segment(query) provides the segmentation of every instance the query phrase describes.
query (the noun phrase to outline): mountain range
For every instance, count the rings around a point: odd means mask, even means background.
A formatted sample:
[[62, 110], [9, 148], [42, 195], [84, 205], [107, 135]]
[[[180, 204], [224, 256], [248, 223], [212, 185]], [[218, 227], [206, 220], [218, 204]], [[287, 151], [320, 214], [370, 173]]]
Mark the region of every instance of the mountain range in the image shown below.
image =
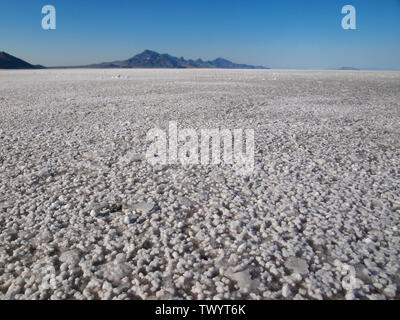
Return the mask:
[[[68, 67], [56, 67], [59, 68], [177, 68], [181, 69], [188, 68], [208, 68], [231, 69], [269, 69], [263, 66], [256, 66], [244, 64], [240, 64], [221, 58], [210, 61], [205, 61], [201, 59], [193, 60], [191, 59], [187, 60], [182, 57], [178, 58], [167, 54], [161, 54], [157, 52], [149, 50], [146, 50], [141, 53], [136, 55], [129, 59], [110, 62], [106, 62], [82, 66]], [[46, 67], [40, 65], [33, 65], [23, 60], [4, 52], [0, 52], [0, 69], [42, 69]], [[340, 67], [342, 68], [330, 69], [333, 70], [360, 70], [352, 67]]]
[[39, 65], [33, 65], [25, 61], [6, 53], [7, 52], [0, 52], [0, 69], [40, 69], [44, 68], [43, 66]]
[[[182, 57], [180, 58], [175, 57], [168, 54], [161, 54], [150, 50], [146, 50], [141, 53], [136, 55], [130, 59], [111, 62], [107, 62], [83, 66], [67, 67], [59, 67], [62, 68], [182, 68], [212, 68], [235, 69], [268, 69], [262, 66], [255, 66], [244, 64], [238, 64], [222, 58], [218, 58], [212, 61], [203, 61], [202, 59], [192, 60], [191, 59], [187, 60]], [[40, 65], [34, 65], [8, 54], [4, 52], [0, 52], [0, 69], [35, 69], [46, 68]]]
[[125, 60], [111, 62], [107, 62], [85, 66], [89, 68], [213, 68], [236, 69], [267, 69], [266, 67], [260, 66], [255, 66], [244, 64], [238, 64], [222, 58], [218, 58], [212, 61], [204, 61], [201, 59], [193, 60], [191, 59], [187, 60], [182, 57], [178, 58], [167, 54], [161, 54], [157, 52], [149, 50], [146, 50], [141, 53], [129, 59]]
[[353, 67], [340, 67], [342, 68], [338, 68], [337, 70], [352, 71], [359, 71], [360, 69]]

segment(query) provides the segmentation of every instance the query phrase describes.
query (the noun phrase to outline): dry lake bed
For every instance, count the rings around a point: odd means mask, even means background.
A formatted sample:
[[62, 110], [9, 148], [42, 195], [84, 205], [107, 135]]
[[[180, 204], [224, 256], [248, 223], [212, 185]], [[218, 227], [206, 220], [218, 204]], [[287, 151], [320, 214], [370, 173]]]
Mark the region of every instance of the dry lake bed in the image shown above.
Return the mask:
[[[66, 70], [0, 71], [0, 298], [7, 299], [399, 299], [400, 293], [400, 72], [253, 70]], [[228, 162], [215, 165], [150, 164], [145, 156], [149, 146], [147, 135], [150, 129], [159, 128], [167, 132], [171, 121], [180, 128], [205, 129], [254, 129], [254, 167], [251, 173], [241, 176]]]

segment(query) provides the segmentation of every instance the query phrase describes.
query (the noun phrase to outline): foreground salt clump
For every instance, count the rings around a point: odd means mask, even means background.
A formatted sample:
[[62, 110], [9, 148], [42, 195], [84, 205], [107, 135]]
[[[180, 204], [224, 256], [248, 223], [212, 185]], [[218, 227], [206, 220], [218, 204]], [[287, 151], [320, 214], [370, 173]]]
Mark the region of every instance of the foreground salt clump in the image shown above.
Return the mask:
[[[399, 149], [400, 72], [367, 72], [235, 70], [41, 70], [37, 71], [0, 71], [0, 279], [0, 298], [5, 299], [367, 299], [398, 299], [400, 286], [400, 204]], [[251, 175], [239, 176], [230, 165], [187, 167], [179, 164], [151, 165], [146, 161], [146, 133], [153, 128], [167, 130], [169, 121], [176, 121], [181, 128], [255, 129], [255, 166]]]
[[287, 268], [291, 270], [295, 273], [300, 274], [307, 274], [308, 272], [308, 267], [307, 262], [303, 259], [298, 258], [294, 257], [290, 257], [285, 263], [286, 268]]

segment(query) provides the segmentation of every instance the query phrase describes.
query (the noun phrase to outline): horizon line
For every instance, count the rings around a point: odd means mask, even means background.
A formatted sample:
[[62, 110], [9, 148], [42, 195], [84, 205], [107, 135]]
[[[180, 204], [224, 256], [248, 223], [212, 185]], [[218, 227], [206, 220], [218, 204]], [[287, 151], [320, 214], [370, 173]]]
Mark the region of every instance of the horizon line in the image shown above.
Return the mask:
[[[20, 59], [34, 66], [41, 66], [47, 69], [114, 69], [118, 70], [125, 69], [210, 69], [253, 70], [269, 70], [316, 70], [348, 71], [400, 71], [400, 68], [391, 68], [369, 67], [346, 66], [334, 67], [279, 67], [258, 65], [254, 65], [246, 63], [242, 63], [232, 62], [238, 64], [243, 64], [252, 66], [257, 67], [263, 67], [258, 69], [232, 68], [150, 68], [103, 68], [99, 67], [95, 68], [89, 68], [89, 66], [94, 65], [98, 65], [121, 61], [125, 61], [123, 60], [118, 60], [98, 62], [93, 63], [84, 65], [66, 65], [48, 66], [40, 64], [35, 64], [22, 59], [9, 53], [5, 51], [0, 51], [0, 53], [3, 53], [11, 55], [16, 58]], [[186, 58], [182, 56], [180, 57], [173, 56], [168, 53], [161, 53], [157, 51], [149, 49], [145, 49], [127, 59], [124, 59], [127, 60], [147, 51], [153, 52], [162, 55], [168, 55], [179, 59], [182, 58], [186, 60], [201, 60], [205, 62], [209, 62], [214, 61], [218, 59], [224, 59], [233, 62], [228, 58], [218, 57], [213, 60], [211, 60], [200, 58]], [[0, 70], [30, 70], [28, 69], [4, 69], [0, 68]], [[33, 70], [39, 70], [38, 68]]]

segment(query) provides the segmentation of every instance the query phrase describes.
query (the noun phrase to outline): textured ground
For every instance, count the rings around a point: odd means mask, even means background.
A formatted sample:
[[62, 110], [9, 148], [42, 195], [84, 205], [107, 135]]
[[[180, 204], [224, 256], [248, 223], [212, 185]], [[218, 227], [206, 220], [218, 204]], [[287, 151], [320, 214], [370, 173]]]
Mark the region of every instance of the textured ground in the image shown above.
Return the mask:
[[[7, 299], [137, 299], [198, 299], [276, 299], [399, 298], [400, 284], [400, 72], [188, 70], [42, 70], [38, 71], [0, 71], [0, 297]], [[169, 120], [177, 121], [180, 128], [251, 128], [255, 130], [256, 146], [254, 173], [249, 177], [237, 176], [228, 165], [185, 167], [177, 165], [152, 167], [145, 159], [147, 131], [154, 127], [167, 128]]]

